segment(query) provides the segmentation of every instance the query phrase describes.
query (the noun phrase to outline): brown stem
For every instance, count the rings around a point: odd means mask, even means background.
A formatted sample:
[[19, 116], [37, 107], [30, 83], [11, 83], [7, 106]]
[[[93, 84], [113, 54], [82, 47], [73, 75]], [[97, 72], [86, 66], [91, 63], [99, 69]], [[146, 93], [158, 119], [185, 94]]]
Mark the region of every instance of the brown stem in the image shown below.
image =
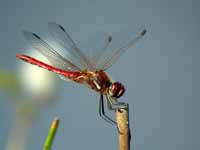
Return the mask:
[[127, 104], [127, 107], [122, 109], [117, 110], [116, 113], [116, 119], [119, 131], [119, 150], [130, 150], [130, 143], [131, 137], [129, 125], [129, 108]]

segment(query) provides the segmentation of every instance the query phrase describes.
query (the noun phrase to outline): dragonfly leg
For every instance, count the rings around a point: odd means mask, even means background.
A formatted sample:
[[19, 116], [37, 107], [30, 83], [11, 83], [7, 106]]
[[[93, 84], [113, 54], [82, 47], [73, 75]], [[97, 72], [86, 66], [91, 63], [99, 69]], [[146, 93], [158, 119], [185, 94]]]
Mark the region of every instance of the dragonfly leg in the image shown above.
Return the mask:
[[[107, 122], [111, 124], [116, 126], [118, 133], [120, 133], [121, 135], [121, 133], [117, 125], [117, 123], [108, 116], [105, 114], [104, 107], [104, 101], [102, 93], [100, 96], [99, 107], [99, 113], [102, 118]], [[110, 103], [107, 103], [108, 108], [112, 107], [111, 106]]]
[[99, 114], [101, 118], [102, 116], [102, 120], [103, 119], [107, 122], [113, 125], [116, 125], [116, 122], [110, 118], [110, 117], [105, 114], [104, 105], [104, 101], [102, 93], [100, 96], [99, 105]]
[[[114, 101], [107, 95], [106, 94], [107, 100], [107, 105], [109, 110], [115, 110], [113, 111], [119, 110], [123, 108], [127, 108], [128, 106], [128, 104], [127, 103], [117, 102], [119, 101]], [[122, 134], [119, 129], [118, 125], [116, 124], [117, 129], [119, 134]]]
[[122, 109], [127, 108], [128, 103], [127, 105], [127, 103], [119, 102], [110, 98], [108, 95], [106, 95], [107, 99], [107, 101], [108, 109], [113, 110]]

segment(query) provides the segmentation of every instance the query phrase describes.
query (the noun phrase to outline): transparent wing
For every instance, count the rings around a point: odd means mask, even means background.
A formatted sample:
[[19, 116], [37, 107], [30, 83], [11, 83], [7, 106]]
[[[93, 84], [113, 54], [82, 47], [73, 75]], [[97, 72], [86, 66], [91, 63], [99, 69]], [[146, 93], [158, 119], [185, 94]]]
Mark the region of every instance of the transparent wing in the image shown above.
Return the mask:
[[94, 54], [93, 52], [93, 56], [91, 57], [94, 61], [95, 59], [95, 63], [94, 66], [96, 66], [98, 62], [103, 55], [108, 49], [112, 41], [112, 36], [110, 35], [106, 35], [108, 36], [104, 37], [104, 41], [103, 45], [101, 49], [101, 51], [98, 50], [98, 48]]
[[70, 61], [62, 56], [48, 44], [37, 35], [34, 33], [27, 31], [23, 31], [23, 34], [24, 36], [32, 46], [33, 48], [37, 50], [49, 60], [52, 65], [61, 69], [68, 70], [76, 71], [80, 71], [81, 69], [75, 65]]
[[69, 59], [73, 61], [71, 62], [76, 62], [78, 64], [79, 62], [79, 65], [78, 66], [86, 68], [91, 70], [93, 67], [89, 59], [77, 46], [70, 36], [62, 26], [56, 23], [52, 22], [48, 23], [49, 30], [52, 35], [54, 39], [63, 49], [68, 51], [70, 56], [70, 58]]
[[105, 44], [105, 48], [101, 51], [103, 52], [93, 56], [92, 60], [97, 60], [95, 66], [96, 70], [105, 70], [112, 66], [126, 50], [131, 47], [145, 35], [146, 31], [147, 30], [143, 28], [141, 29], [140, 29], [136, 32], [129, 32], [122, 34], [117, 33], [116, 35], [112, 34], [107, 38], [107, 43]]
[[78, 44], [81, 48], [81, 50], [85, 55], [89, 61], [91, 67], [90, 68], [89, 67], [90, 71], [95, 71], [97, 70], [95, 66], [96, 66], [97, 63], [102, 55], [103, 54], [107, 51], [107, 49], [109, 46], [112, 40], [112, 38], [109, 33], [101, 30], [99, 31], [98, 31], [93, 34], [92, 32], [91, 36], [89, 32], [87, 38], [82, 38], [78, 43]]
[[111, 35], [106, 32], [102, 31], [98, 31], [94, 34], [90, 36], [89, 36], [81, 41], [79, 44], [81, 47], [81, 48], [85, 53], [85, 54], [90, 61], [90, 64], [93, 66], [92, 71], [95, 71], [97, 63], [102, 56], [103, 58], [103, 54], [106, 53], [106, 52], [110, 45], [112, 41], [112, 39]]

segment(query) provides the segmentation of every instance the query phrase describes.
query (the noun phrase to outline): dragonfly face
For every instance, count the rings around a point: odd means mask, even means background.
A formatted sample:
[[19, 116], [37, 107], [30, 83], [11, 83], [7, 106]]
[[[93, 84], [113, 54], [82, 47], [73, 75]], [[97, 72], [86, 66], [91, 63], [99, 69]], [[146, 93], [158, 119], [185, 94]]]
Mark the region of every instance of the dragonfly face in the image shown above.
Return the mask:
[[122, 96], [123, 95], [125, 91], [125, 87], [120, 83], [119, 82], [115, 82], [111, 84], [109, 88], [109, 93], [110, 97], [114, 98], [118, 98]]

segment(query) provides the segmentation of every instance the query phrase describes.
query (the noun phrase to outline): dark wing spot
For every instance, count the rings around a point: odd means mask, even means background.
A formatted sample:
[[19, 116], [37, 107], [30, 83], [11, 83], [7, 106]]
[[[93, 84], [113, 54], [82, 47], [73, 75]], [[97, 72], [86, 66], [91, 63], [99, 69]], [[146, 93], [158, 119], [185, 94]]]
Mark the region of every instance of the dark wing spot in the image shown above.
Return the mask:
[[63, 30], [65, 32], [66, 32], [64, 28], [65, 27], [63, 27], [60, 25], [58, 25], [62, 31]]
[[110, 35], [109, 35], [108, 40], [109, 44], [112, 40], [112, 36]]
[[140, 34], [142, 36], [144, 36], [146, 33], [147, 32], [145, 28]]
[[39, 39], [41, 39], [37, 34], [33, 33], [32, 34], [32, 35]]

